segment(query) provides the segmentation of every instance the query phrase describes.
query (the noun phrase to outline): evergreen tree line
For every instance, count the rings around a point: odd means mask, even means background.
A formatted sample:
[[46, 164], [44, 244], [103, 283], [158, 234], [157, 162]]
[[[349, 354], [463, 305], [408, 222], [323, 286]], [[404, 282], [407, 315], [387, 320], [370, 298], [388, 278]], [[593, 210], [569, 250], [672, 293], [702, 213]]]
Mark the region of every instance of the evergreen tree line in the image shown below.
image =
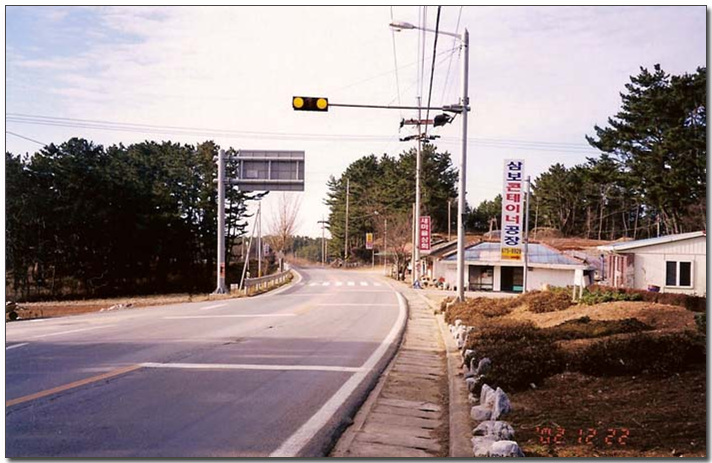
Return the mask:
[[[558, 230], [562, 235], [608, 240], [626, 237], [637, 239], [706, 229], [706, 68], [698, 68], [694, 74], [671, 76], [656, 65], [652, 72], [642, 67], [640, 74], [632, 77], [621, 95], [622, 103], [620, 111], [608, 120], [608, 127], [594, 126], [595, 135], [586, 137], [589, 144], [602, 152], [599, 158], [588, 158], [586, 163], [568, 168], [558, 162], [533, 180], [530, 213], [530, 227], [549, 227]], [[493, 201], [484, 201], [473, 210], [468, 223], [475, 231], [487, 231], [490, 219], [499, 221], [501, 195]]]
[[[348, 258], [356, 257], [371, 261], [371, 251], [365, 252], [366, 233], [373, 233], [377, 248], [382, 248], [384, 234], [390, 252], [410, 238], [408, 232], [402, 237], [404, 230], [409, 230], [415, 196], [416, 149], [412, 148], [396, 158], [385, 154], [379, 158], [374, 154], [361, 158], [350, 164], [346, 170], [339, 178], [331, 177], [327, 184], [328, 190], [325, 204], [329, 206], [328, 228], [331, 234], [328, 246], [328, 257], [342, 259], [346, 248]], [[457, 198], [457, 172], [452, 166], [449, 152], [438, 152], [434, 145], [425, 143], [421, 151], [421, 214], [431, 216], [433, 230], [447, 229], [447, 209], [448, 199]], [[345, 247], [347, 179], [349, 198], [348, 246]]]
[[[103, 297], [117, 295], [159, 293], [176, 291], [209, 292], [215, 285], [215, 254], [217, 234], [216, 169], [217, 144], [206, 142], [195, 146], [164, 142], [146, 142], [125, 146], [121, 144], [104, 147], [80, 138], [74, 138], [60, 145], [50, 144], [31, 156], [21, 156], [6, 152], [6, 294], [25, 299], [71, 296]], [[245, 229], [246, 201], [256, 198], [228, 186], [226, 196], [227, 250], [231, 249]], [[236, 176], [235, 166], [228, 166], [228, 176]]]

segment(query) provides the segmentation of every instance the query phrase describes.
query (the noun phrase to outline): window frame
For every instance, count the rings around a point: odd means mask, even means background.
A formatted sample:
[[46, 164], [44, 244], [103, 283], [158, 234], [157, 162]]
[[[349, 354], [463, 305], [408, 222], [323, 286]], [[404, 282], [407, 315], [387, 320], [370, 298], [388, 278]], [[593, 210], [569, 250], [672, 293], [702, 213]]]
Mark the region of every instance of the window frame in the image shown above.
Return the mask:
[[[694, 288], [694, 261], [690, 260], [670, 260], [666, 259], [664, 269], [665, 267], [665, 283], [664, 287], [669, 288], [677, 288], [690, 289]], [[681, 263], [686, 263], [690, 266], [689, 275], [690, 285], [680, 285], [681, 269]], [[667, 283], [668, 278], [668, 270], [667, 268], [669, 263], [675, 263], [675, 284], [671, 285]]]

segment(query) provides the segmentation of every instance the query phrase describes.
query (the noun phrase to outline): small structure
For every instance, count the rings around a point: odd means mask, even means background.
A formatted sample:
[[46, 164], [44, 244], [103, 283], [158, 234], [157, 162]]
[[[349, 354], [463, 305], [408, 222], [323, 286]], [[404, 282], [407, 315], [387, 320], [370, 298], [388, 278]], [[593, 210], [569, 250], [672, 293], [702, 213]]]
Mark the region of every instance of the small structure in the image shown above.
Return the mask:
[[598, 246], [599, 250], [603, 252], [605, 260], [603, 282], [608, 286], [701, 295], [706, 295], [706, 231], [694, 232]]
[[[501, 260], [500, 242], [481, 242], [465, 248], [465, 279], [468, 291], [496, 291], [523, 292], [524, 261], [508, 260]], [[539, 243], [529, 243], [528, 248], [528, 290], [540, 289], [546, 285], [563, 287], [582, 284], [585, 286], [592, 283], [594, 268], [584, 261], [568, 256], [549, 246]], [[443, 277], [452, 287], [456, 280], [456, 251], [450, 251], [440, 260], [435, 262], [433, 274], [436, 278]]]

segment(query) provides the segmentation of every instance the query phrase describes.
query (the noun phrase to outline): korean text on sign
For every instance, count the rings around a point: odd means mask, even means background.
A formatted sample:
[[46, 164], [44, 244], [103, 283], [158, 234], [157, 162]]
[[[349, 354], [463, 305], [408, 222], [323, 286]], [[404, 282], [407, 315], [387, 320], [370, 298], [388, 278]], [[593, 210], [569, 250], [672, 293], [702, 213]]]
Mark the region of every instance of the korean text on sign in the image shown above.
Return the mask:
[[504, 260], [521, 260], [522, 256], [523, 238], [524, 203], [525, 196], [524, 187], [525, 178], [524, 175], [524, 161], [517, 159], [507, 159], [504, 163], [504, 178], [502, 198], [501, 231], [501, 258]]
[[431, 248], [431, 216], [420, 216], [420, 223], [418, 229], [418, 247], [420, 250], [429, 251]]

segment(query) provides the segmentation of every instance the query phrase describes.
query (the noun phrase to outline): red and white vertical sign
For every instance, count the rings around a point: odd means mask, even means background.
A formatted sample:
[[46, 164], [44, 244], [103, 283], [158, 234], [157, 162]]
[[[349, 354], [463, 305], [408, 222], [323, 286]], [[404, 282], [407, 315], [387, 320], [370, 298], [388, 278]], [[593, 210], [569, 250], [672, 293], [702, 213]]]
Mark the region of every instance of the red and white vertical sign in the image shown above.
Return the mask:
[[522, 256], [523, 240], [524, 200], [525, 193], [524, 188], [525, 179], [524, 174], [524, 161], [519, 159], [508, 159], [504, 161], [504, 181], [502, 198], [501, 233], [501, 260], [521, 260]]
[[373, 233], [366, 233], [366, 249], [368, 250], [372, 250], [373, 248], [374, 241], [373, 238]]
[[431, 216], [421, 216], [418, 231], [418, 249], [425, 251], [429, 251], [431, 248]]

